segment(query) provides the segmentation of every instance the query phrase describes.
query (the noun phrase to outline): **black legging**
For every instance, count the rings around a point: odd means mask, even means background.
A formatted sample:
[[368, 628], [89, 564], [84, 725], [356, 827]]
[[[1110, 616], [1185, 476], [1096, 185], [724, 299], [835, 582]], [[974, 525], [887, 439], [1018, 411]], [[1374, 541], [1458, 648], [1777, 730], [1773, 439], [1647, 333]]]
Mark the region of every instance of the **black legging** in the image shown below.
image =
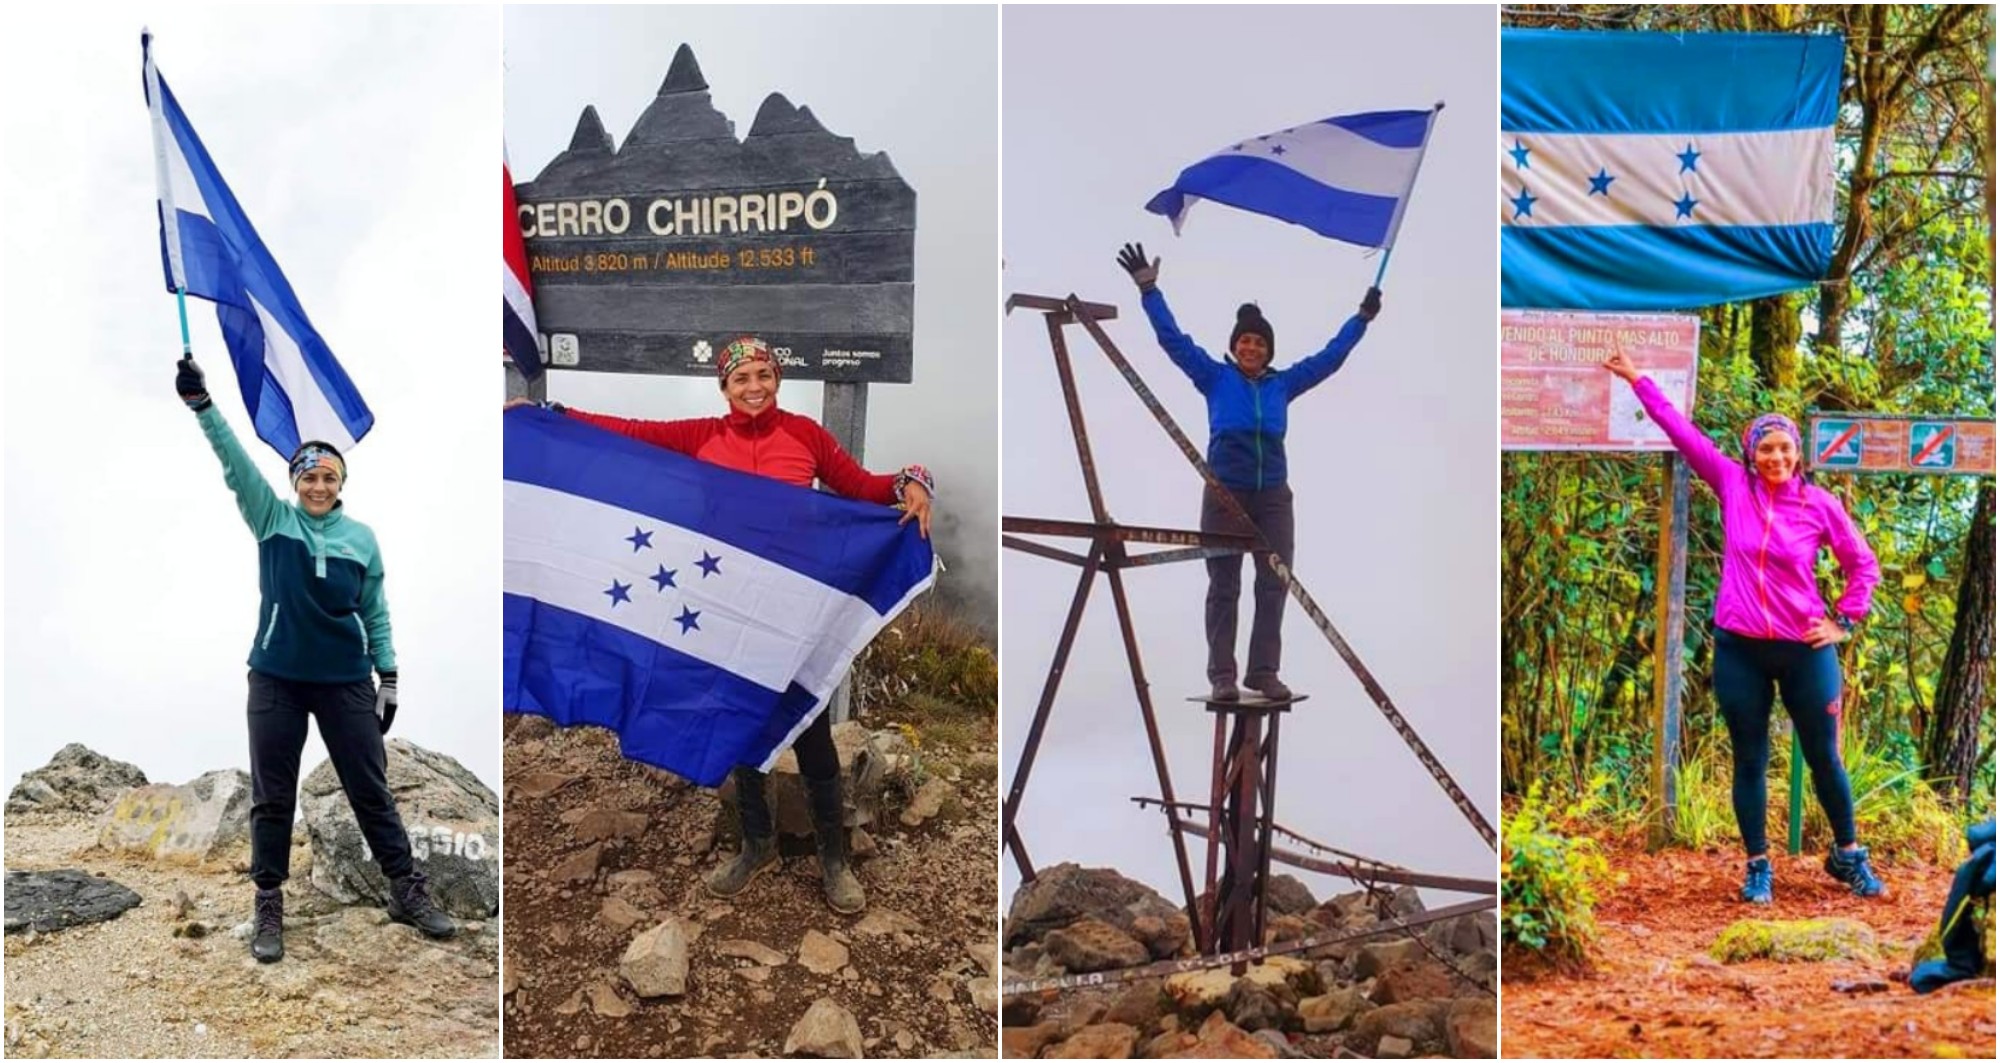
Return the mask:
[[1756, 639], [1717, 628], [1715, 632], [1713, 687], [1730, 737], [1734, 761], [1733, 805], [1746, 852], [1752, 858], [1766, 853], [1767, 771], [1770, 750], [1769, 723], [1775, 686], [1795, 727], [1816, 795], [1832, 826], [1836, 844], [1842, 847], [1856, 842], [1852, 793], [1838, 750], [1842, 678], [1834, 645], [1814, 648], [1802, 642]]
[[287, 680], [249, 672], [248, 720], [253, 798], [251, 813], [252, 879], [260, 889], [276, 889], [288, 876], [300, 762], [310, 719], [315, 722], [364, 838], [384, 875], [392, 880], [410, 874], [413, 868], [409, 839], [386, 778], [386, 753], [374, 707], [376, 692], [371, 680], [331, 684]]

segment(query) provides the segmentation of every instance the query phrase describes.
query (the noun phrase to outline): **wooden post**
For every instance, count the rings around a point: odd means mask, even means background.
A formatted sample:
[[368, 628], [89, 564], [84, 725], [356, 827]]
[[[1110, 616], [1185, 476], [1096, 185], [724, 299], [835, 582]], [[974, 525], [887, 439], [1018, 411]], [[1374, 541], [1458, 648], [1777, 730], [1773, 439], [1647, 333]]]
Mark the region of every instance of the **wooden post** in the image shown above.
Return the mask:
[[[842, 382], [828, 381], [823, 386], [822, 424], [850, 456], [865, 466], [864, 451], [868, 384], [864, 382]], [[834, 723], [846, 722], [852, 715], [850, 677], [844, 677], [829, 701], [828, 710]]]
[[1654, 797], [1658, 811], [1649, 843], [1656, 849], [1669, 843], [1675, 833], [1677, 795], [1674, 775], [1679, 759], [1685, 623], [1685, 580], [1689, 503], [1689, 475], [1687, 463], [1677, 454], [1668, 454], [1664, 471], [1656, 591], [1656, 642], [1654, 656], [1656, 739]]

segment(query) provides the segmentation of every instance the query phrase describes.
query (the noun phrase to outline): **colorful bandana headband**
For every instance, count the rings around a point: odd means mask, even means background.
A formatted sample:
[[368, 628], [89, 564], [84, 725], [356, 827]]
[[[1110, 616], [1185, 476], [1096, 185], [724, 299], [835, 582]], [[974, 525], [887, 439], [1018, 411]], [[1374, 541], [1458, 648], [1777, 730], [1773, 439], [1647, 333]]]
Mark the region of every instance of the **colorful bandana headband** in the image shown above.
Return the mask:
[[1789, 418], [1779, 413], [1765, 413], [1754, 419], [1743, 435], [1743, 454], [1746, 464], [1753, 462], [1756, 447], [1763, 437], [1773, 431], [1782, 431], [1791, 438], [1796, 448], [1802, 450], [1802, 437], [1797, 425]]
[[343, 483], [346, 477], [344, 462], [340, 455], [329, 448], [308, 443], [297, 452], [290, 463], [290, 479], [295, 489], [305, 473], [315, 468], [322, 467], [331, 468]]
[[762, 361], [770, 364], [775, 375], [781, 375], [782, 369], [765, 342], [753, 336], [742, 336], [730, 342], [717, 363], [719, 378], [726, 381], [733, 370], [747, 362]]

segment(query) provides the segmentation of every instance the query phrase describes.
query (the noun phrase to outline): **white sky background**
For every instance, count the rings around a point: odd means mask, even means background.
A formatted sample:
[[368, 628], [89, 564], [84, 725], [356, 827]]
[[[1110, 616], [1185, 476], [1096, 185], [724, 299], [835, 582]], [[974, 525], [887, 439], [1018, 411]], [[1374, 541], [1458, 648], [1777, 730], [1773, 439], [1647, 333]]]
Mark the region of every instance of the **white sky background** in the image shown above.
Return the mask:
[[[248, 766], [245, 663], [258, 620], [257, 553], [196, 422], [171, 389], [180, 337], [159, 259], [151, 134], [141, 89], [140, 27], [150, 21], [162, 73], [312, 319], [374, 410], [378, 423], [352, 454], [347, 509], [379, 535], [401, 677], [402, 708], [392, 735], [450, 755], [498, 790], [500, 699], [500, 478], [497, 370], [499, 9], [255, 8], [88, 13], [44, 8], [0, 45], [8, 221], [0, 236], [4, 260], [6, 501], [5, 786], [73, 740], [141, 767], [153, 781], [182, 782], [211, 769]], [[285, 463], [252, 434], [210, 303], [189, 299], [194, 348], [222, 411], [275, 487], [288, 494]], [[326, 758], [317, 736], [304, 753], [301, 776]]]
[[[1490, 171], [1497, 104], [1497, 19], [1492, 7], [1008, 7], [1003, 15], [1004, 290], [1117, 303], [1109, 334], [1199, 447], [1206, 442], [1205, 403], [1159, 349], [1115, 253], [1128, 240], [1163, 258], [1160, 284], [1185, 331], [1219, 357], [1240, 302], [1257, 300], [1274, 327], [1280, 367], [1318, 350], [1355, 309], [1377, 267], [1362, 249], [1211, 202], [1194, 207], [1178, 240], [1166, 220], [1141, 208], [1184, 167], [1239, 139], [1342, 113], [1448, 105], [1439, 121], [1384, 284], [1384, 309], [1343, 370], [1291, 406], [1287, 451], [1295, 494], [1298, 575], [1416, 729], [1492, 822], [1497, 820], [1497, 472], [1495, 423], [1497, 258]], [[1311, 698], [1282, 725], [1277, 821], [1318, 840], [1417, 869], [1466, 876], [1494, 876], [1497, 860], [1400, 740], [1294, 602], [1286, 608], [1284, 678]], [[1127, 800], [1159, 793], [1106, 584], [1095, 586], [1018, 821], [1036, 865], [1114, 866], [1181, 900], [1163, 816]], [[1085, 333], [1068, 330], [1088, 428], [1112, 518], [1130, 524], [1198, 528], [1200, 480]], [[1202, 565], [1178, 562], [1125, 575], [1178, 798], [1206, 801], [1213, 723], [1186, 697], [1206, 692]], [[1005, 515], [1090, 519], [1041, 315], [1017, 310], [1004, 326]], [[1003, 706], [1011, 780], [1077, 578], [1075, 568], [1011, 551], [1005, 554]], [[1354, 888], [1344, 881], [1278, 868], [1301, 876], [1320, 898]], [[1247, 648], [1252, 572], [1246, 561], [1238, 651]], [[1201, 848], [1190, 840], [1192, 870], [1200, 889]], [[1003, 881], [1010, 898], [1019, 876], [1008, 858]], [[1466, 898], [1433, 892], [1432, 904]]]
[[[866, 153], [885, 151], [918, 196], [913, 383], [871, 385], [863, 464], [879, 472], [916, 462], [929, 466], [939, 481], [938, 520], [954, 520], [958, 528], [939, 532], [939, 551], [949, 569], [942, 579], [990, 589], [996, 580], [997, 390], [994, 385], [998, 223], [998, 19], [995, 7], [826, 7], [514, 7], [505, 13], [505, 129], [513, 176], [529, 182], [569, 144], [584, 106], [593, 105], [618, 146], [657, 93], [679, 44], [689, 44], [710, 87], [711, 101], [745, 137], [763, 99], [778, 91]], [[547, 396], [584, 409], [655, 420], [719, 415], [727, 409], [713, 379], [551, 371]], [[782, 386], [782, 406], [818, 418], [822, 388], [818, 382], [790, 381]]]

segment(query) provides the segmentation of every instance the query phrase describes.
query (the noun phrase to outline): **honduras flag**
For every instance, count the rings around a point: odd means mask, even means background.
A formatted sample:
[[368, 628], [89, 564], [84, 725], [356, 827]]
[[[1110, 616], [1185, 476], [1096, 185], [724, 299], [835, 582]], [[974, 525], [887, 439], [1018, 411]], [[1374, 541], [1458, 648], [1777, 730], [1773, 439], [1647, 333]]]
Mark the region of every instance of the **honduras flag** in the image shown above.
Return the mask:
[[1178, 235], [1193, 203], [1204, 198], [1299, 225], [1330, 238], [1370, 247], [1392, 248], [1439, 106], [1431, 110], [1387, 111], [1340, 116], [1235, 143], [1184, 169], [1172, 186], [1153, 196], [1144, 209], [1170, 218]]
[[1837, 36], [1784, 34], [1601, 32], [1508, 29], [1502, 31], [1502, 305], [1507, 307], [1650, 311], [1691, 308], [1760, 297], [1808, 286], [1823, 277], [1832, 256], [1834, 199], [1834, 132], [1845, 42]]
[[768, 769], [822, 710], [857, 653], [933, 579], [932, 547], [888, 507], [861, 503], [714, 466], [547, 411], [519, 407], [504, 416], [504, 707], [547, 716], [563, 725], [592, 724], [617, 731], [625, 755], [714, 787], [738, 764]]
[[240, 389], [258, 436], [288, 460], [303, 440], [321, 440], [346, 452], [373, 426], [373, 414], [308, 319], [300, 302], [228, 188], [152, 60], [149, 35], [142, 37], [146, 99], [151, 109], [163, 255], [168, 289], [213, 301]]

